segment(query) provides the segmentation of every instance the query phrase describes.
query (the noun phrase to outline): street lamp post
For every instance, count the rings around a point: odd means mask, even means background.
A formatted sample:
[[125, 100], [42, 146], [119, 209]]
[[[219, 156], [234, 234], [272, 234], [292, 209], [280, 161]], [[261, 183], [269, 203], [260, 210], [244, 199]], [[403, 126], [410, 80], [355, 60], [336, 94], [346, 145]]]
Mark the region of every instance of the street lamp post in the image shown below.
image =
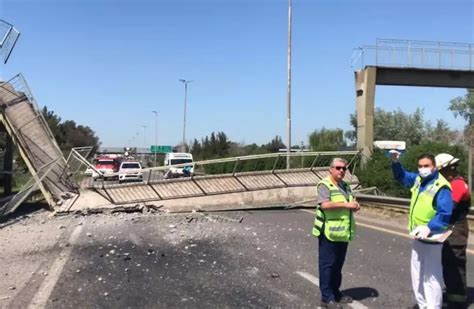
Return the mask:
[[[157, 123], [158, 111], [153, 110], [152, 112], [154, 113], [155, 117], [155, 147], [158, 147], [157, 140]], [[157, 149], [155, 149], [154, 156], [154, 165], [156, 168], [157, 164]]]
[[292, 39], [292, 0], [288, 0], [288, 57], [287, 61], [288, 69], [287, 75], [288, 79], [287, 90], [287, 169], [290, 169], [290, 164], [291, 142], [291, 51], [292, 45], [291, 47]]
[[142, 125], [144, 132], [144, 143], [143, 156], [142, 161], [143, 159], [143, 164], [145, 164], [145, 159], [146, 143], [146, 130], [147, 126], [146, 125]]
[[186, 118], [187, 100], [187, 85], [192, 82], [194, 81], [190, 80], [179, 79], [179, 81], [183, 83], [184, 85], [185, 90], [184, 105], [184, 114], [183, 129], [183, 133], [182, 146], [181, 148], [182, 152], [185, 152], [185, 140], [186, 122]]
[[136, 143], [136, 148], [135, 155], [138, 161], [138, 157], [139, 143], [139, 137], [138, 139], [140, 132], [138, 132], [140, 131], [136, 132], [136, 137], [135, 135]]

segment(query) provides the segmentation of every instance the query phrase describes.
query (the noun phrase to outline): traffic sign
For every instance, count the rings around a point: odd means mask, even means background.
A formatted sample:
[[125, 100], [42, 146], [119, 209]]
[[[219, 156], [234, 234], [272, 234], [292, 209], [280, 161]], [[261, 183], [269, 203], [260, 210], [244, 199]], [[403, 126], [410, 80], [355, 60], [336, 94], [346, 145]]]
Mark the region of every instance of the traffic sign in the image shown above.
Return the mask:
[[172, 146], [166, 145], [151, 145], [150, 148], [151, 153], [168, 153], [172, 152]]

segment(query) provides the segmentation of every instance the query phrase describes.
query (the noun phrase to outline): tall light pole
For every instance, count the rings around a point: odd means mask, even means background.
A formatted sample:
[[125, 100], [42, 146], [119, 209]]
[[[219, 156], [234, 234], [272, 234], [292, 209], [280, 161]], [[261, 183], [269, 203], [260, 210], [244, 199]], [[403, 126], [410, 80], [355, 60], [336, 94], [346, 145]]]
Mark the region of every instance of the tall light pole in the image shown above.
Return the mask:
[[142, 161], [143, 159], [143, 165], [145, 162], [145, 151], [147, 147], [146, 146], [146, 130], [147, 126], [146, 125], [142, 125], [144, 132], [144, 145], [143, 156]]
[[287, 91], [287, 169], [290, 169], [290, 164], [291, 142], [291, 53], [292, 45], [291, 47], [292, 39], [292, 0], [288, 0], [288, 49], [287, 62], [288, 70], [287, 74], [288, 78]]
[[139, 143], [139, 139], [138, 139], [140, 132], [138, 132], [140, 131], [136, 132], [136, 137], [135, 135], [136, 141], [136, 149], [135, 154], [137, 158], [138, 161], [138, 155]]
[[[155, 147], [158, 147], [157, 140], [157, 123], [158, 111], [153, 110], [152, 112], [154, 113], [155, 117]], [[154, 165], [156, 168], [157, 164], [157, 149], [155, 149], [154, 156]]]
[[182, 152], [185, 152], [185, 140], [186, 122], [186, 118], [187, 100], [187, 85], [192, 82], [194, 81], [190, 80], [179, 79], [179, 81], [183, 83], [184, 85], [185, 90], [184, 105], [184, 114], [183, 129], [183, 133], [182, 146], [181, 148]]

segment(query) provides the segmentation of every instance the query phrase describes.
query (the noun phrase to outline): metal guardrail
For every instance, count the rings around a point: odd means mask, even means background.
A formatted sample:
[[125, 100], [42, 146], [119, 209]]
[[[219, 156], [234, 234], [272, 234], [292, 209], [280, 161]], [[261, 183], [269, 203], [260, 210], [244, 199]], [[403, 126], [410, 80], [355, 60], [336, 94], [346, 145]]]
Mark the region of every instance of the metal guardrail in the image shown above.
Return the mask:
[[[396, 209], [400, 209], [408, 211], [410, 203], [410, 199], [406, 198], [401, 198], [386, 196], [382, 196], [359, 193], [355, 197], [361, 202], [367, 202], [377, 204], [383, 207], [393, 208]], [[468, 219], [474, 220], [474, 210], [472, 207], [469, 212]]]
[[468, 43], [442, 42], [410, 40], [383, 39], [377, 39], [375, 45], [364, 45], [354, 50], [351, 62], [352, 67], [360, 69], [368, 65], [382, 66], [387, 67], [414, 68], [462, 70], [470, 71], [474, 70], [474, 44]]

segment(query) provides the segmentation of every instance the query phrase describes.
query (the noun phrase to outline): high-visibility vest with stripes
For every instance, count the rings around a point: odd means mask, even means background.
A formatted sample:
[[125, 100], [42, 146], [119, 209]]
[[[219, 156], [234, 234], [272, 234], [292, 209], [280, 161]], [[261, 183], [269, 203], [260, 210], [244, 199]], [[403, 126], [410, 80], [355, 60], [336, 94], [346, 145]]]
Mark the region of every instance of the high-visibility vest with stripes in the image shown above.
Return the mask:
[[[348, 209], [341, 209], [323, 210], [319, 204], [316, 209], [314, 224], [312, 234], [317, 237], [323, 232], [326, 238], [332, 241], [347, 242], [353, 239], [355, 234], [355, 222], [352, 211]], [[329, 177], [328, 177], [320, 181], [317, 187], [324, 185], [329, 189], [330, 197], [330, 202], [349, 202], [353, 201], [353, 196], [350, 187], [346, 182], [342, 182], [342, 186], [345, 188], [348, 195], [348, 199], [346, 199], [343, 193], [337, 185], [333, 184]]]
[[430, 220], [436, 215], [436, 210], [434, 206], [434, 198], [440, 189], [444, 187], [451, 189], [450, 183], [440, 174], [439, 174], [437, 179], [426, 187], [424, 191], [420, 192], [420, 187], [422, 179], [419, 175], [415, 180], [415, 182], [411, 189], [412, 194], [409, 213], [409, 219], [408, 228], [410, 232], [414, 230], [417, 226], [423, 226], [427, 225]]

